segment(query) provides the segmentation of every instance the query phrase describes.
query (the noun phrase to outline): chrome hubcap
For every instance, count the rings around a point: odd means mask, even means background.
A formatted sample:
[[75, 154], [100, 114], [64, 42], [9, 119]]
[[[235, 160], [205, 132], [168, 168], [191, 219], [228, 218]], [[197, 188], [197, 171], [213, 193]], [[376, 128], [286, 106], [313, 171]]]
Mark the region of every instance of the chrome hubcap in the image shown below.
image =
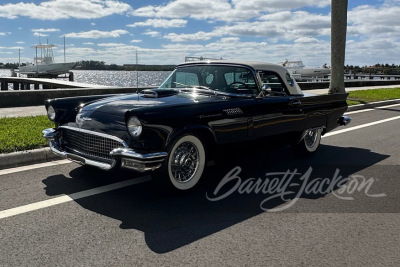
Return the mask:
[[307, 130], [305, 134], [304, 139], [305, 145], [309, 148], [313, 148], [317, 142], [318, 136], [317, 129], [313, 130]]
[[171, 171], [173, 176], [175, 180], [181, 183], [185, 183], [192, 179], [198, 167], [199, 163], [199, 153], [195, 145], [190, 142], [184, 142], [178, 146], [174, 152], [172, 156]]

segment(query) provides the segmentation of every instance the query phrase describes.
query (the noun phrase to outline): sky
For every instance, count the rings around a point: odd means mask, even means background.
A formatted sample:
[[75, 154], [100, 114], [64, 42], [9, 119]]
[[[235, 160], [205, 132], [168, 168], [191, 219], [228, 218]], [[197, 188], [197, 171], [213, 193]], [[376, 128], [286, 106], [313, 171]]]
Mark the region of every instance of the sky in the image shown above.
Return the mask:
[[[86, 60], [103, 61], [107, 64], [135, 64], [137, 51], [139, 64], [180, 64], [188, 56], [244, 60], [253, 60], [277, 63], [287, 60], [302, 60], [306, 66], [321, 66], [325, 63], [330, 64], [330, 0], [155, 0], [133, 1], [123, 0], [1, 0], [0, 5], [0, 62], [18, 62], [20, 50], [21, 62], [33, 62], [35, 51], [32, 46], [41, 43], [55, 44], [54, 52], [55, 62], [64, 62], [64, 36], [67, 62]], [[400, 0], [349, 0], [346, 53], [345, 65], [369, 66], [377, 63], [400, 64]]]

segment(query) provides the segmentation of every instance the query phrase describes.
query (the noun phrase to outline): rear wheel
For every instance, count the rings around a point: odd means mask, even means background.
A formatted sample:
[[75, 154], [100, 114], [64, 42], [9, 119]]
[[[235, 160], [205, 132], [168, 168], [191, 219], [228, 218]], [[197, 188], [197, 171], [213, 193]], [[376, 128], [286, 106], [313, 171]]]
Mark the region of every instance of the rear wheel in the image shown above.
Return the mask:
[[321, 140], [322, 128], [316, 128], [312, 129], [309, 129], [304, 132], [300, 141], [292, 146], [293, 149], [296, 154], [304, 156], [310, 155], [314, 153], [315, 153], [319, 146]]
[[161, 170], [155, 175], [154, 179], [157, 183], [162, 185], [166, 183], [168, 186], [176, 191], [184, 191], [192, 189], [199, 183], [204, 171], [206, 159], [206, 152], [202, 141], [194, 135], [188, 134], [176, 139], [175, 141], [169, 150], [168, 156]]

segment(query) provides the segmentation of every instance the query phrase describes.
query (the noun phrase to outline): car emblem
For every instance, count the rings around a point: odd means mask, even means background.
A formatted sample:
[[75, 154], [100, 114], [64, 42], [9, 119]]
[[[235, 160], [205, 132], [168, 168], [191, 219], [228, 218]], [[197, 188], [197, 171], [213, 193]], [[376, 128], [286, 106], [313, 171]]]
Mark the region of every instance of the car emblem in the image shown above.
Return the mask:
[[82, 115], [78, 115], [76, 118], [76, 122], [78, 125], [80, 129], [82, 125], [85, 121], [91, 121], [92, 119], [88, 117], [83, 117]]

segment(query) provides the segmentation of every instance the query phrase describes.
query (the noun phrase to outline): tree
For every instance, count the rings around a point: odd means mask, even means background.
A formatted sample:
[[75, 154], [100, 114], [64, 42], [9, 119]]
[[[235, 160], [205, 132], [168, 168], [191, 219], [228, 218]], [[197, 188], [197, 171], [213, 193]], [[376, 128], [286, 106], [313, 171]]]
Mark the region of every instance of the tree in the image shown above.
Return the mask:
[[331, 79], [330, 83], [329, 94], [341, 93], [345, 93], [344, 76], [345, 49], [346, 45], [347, 19], [348, 0], [332, 0], [331, 3]]

